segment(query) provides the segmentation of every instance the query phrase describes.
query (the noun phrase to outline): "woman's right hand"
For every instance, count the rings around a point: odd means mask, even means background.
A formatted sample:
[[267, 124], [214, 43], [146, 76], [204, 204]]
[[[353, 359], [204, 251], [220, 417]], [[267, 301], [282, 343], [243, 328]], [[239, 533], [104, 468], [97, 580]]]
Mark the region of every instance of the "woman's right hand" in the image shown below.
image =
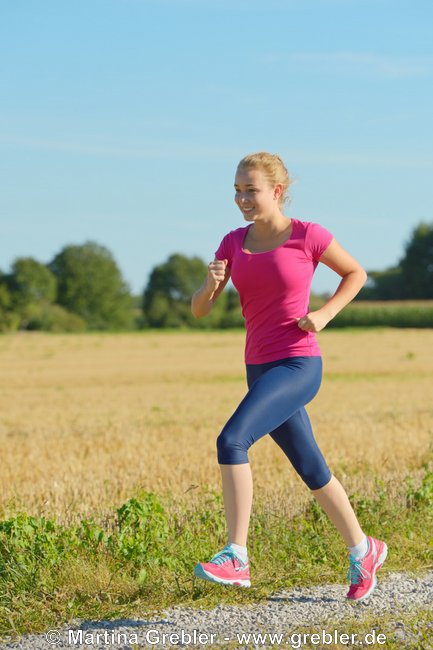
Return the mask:
[[218, 287], [220, 283], [224, 280], [225, 276], [225, 269], [229, 260], [225, 259], [223, 261], [215, 259], [214, 261], [209, 263], [208, 268], [207, 285], [209, 289], [214, 292]]

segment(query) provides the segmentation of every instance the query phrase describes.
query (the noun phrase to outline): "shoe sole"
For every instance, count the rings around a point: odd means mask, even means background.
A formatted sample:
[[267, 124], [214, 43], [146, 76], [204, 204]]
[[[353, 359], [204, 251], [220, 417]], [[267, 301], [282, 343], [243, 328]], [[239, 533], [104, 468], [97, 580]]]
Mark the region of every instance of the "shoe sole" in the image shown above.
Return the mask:
[[251, 587], [251, 582], [247, 579], [231, 580], [227, 580], [220, 578], [215, 578], [212, 574], [207, 572], [199, 563], [194, 569], [194, 575], [199, 578], [207, 580], [211, 582], [222, 584], [229, 586]]
[[347, 598], [352, 601], [357, 602], [367, 599], [373, 592], [377, 584], [377, 580], [376, 575], [377, 571], [381, 568], [387, 556], [388, 549], [386, 544], [384, 542], [384, 547], [378, 559], [378, 561], [375, 567], [373, 575], [373, 582], [369, 590], [362, 596], [358, 598]]

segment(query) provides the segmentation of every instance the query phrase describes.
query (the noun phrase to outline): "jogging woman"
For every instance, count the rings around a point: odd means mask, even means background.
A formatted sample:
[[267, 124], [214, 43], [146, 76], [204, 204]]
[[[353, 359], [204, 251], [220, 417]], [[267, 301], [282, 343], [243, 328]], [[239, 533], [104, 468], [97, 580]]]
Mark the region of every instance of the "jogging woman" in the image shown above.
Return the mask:
[[[208, 265], [208, 275], [202, 286], [192, 297], [191, 310], [196, 319], [207, 315], [230, 278], [239, 294], [246, 330], [245, 360], [248, 392], [226, 424], [217, 439], [217, 454], [221, 472], [228, 537], [228, 544], [207, 562], [197, 564], [194, 570], [195, 576], [217, 583], [249, 587], [251, 583], [246, 544], [252, 503], [253, 485], [247, 451], [252, 444], [268, 433], [277, 443], [340, 533], [349, 550], [350, 564], [347, 577], [351, 582], [347, 597], [353, 600], [366, 599], [376, 586], [376, 573], [387, 556], [387, 544], [363, 533], [343, 487], [330, 470], [315, 440], [305, 406], [318, 392], [322, 377], [322, 357], [315, 335], [358, 294], [368, 277], [360, 264], [339, 244], [328, 230], [319, 224], [286, 217], [282, 211], [290, 183], [286, 167], [277, 155], [261, 152], [244, 157], [238, 165], [235, 180], [235, 201], [249, 225], [232, 230], [224, 236], [215, 254], [215, 260]], [[319, 261], [343, 278], [334, 295], [318, 310], [308, 311], [311, 280]]]

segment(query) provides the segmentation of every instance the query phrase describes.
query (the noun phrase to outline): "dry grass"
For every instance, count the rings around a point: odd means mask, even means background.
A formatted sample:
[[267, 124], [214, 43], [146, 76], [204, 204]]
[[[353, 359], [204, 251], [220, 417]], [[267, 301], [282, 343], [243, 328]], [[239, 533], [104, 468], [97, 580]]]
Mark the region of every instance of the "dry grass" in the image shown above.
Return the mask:
[[433, 307], [433, 300], [423, 299], [414, 299], [412, 300], [355, 300], [350, 303], [351, 307], [359, 308], [390, 307], [400, 307], [403, 309], [410, 307], [429, 308]]
[[[243, 360], [244, 332], [217, 332], [80, 335], [15, 334], [0, 337], [0, 442], [2, 450], [0, 465], [0, 513], [3, 518], [17, 507], [31, 513], [53, 516], [66, 525], [85, 515], [101, 518], [132, 496], [139, 489], [175, 495], [180, 503], [194, 503], [209, 488], [220, 491], [220, 478], [214, 439], [247, 390]], [[431, 457], [433, 426], [433, 330], [391, 330], [325, 331], [318, 335], [325, 367], [322, 388], [308, 408], [317, 440], [331, 468], [350, 492], [372, 492], [375, 477], [380, 476], [390, 485]], [[279, 448], [267, 436], [250, 449], [256, 494], [278, 504], [279, 511], [297, 512], [310, 495]]]

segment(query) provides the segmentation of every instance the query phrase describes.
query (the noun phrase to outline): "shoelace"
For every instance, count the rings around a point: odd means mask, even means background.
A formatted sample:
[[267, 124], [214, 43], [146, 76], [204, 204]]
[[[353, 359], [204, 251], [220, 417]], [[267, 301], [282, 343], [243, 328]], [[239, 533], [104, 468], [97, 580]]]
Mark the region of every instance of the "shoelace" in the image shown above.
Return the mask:
[[371, 575], [369, 571], [365, 569], [362, 565], [362, 559], [356, 560], [351, 557], [350, 560], [350, 565], [348, 570], [347, 577], [351, 582], [351, 584], [359, 584], [363, 578], [369, 578]]
[[241, 561], [234, 552], [228, 549], [229, 550], [224, 550], [216, 554], [210, 561], [211, 562], [218, 565], [222, 564], [228, 560], [232, 558], [236, 558], [237, 559], [242, 563]]

